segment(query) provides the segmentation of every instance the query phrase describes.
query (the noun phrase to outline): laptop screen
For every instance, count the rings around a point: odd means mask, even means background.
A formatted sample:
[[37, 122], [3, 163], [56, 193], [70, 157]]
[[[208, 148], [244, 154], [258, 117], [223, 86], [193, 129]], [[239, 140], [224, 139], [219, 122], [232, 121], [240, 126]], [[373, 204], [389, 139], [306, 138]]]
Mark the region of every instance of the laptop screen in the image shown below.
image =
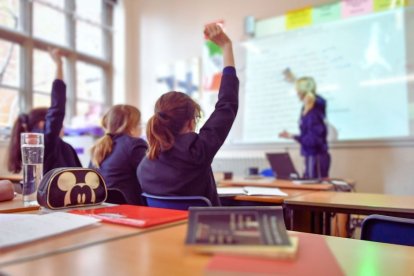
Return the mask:
[[275, 173], [277, 179], [285, 179], [289, 180], [290, 179], [299, 177], [299, 176], [290, 157], [291, 156], [287, 153], [266, 153], [266, 156], [274, 173]]

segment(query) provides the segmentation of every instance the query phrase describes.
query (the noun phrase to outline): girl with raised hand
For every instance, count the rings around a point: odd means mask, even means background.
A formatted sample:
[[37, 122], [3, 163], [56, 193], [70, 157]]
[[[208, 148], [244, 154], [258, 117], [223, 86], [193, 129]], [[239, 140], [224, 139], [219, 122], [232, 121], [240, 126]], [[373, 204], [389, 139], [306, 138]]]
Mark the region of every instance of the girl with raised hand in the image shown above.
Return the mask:
[[187, 95], [181, 92], [171, 91], [161, 96], [156, 102], [154, 113], [147, 125], [147, 137], [149, 145], [149, 152], [138, 167], [137, 174], [143, 191], [150, 194], [164, 196], [203, 196], [209, 199], [214, 206], [220, 205], [215, 182], [211, 167], [212, 160], [226, 139], [236, 117], [238, 106], [238, 93], [239, 83], [236, 73], [231, 41], [218, 24], [211, 24], [206, 26], [204, 32], [205, 36], [220, 47], [223, 51], [224, 67], [217, 101], [214, 111], [200, 130], [198, 135], [195, 131], [197, 119], [200, 115], [200, 106]]
[[22, 169], [22, 161], [20, 145], [20, 134], [24, 132], [34, 132], [43, 133], [45, 146], [44, 151], [44, 156], [43, 171], [45, 173], [55, 168], [64, 167], [82, 167], [81, 163], [75, 151], [72, 146], [62, 140], [63, 134], [63, 123], [65, 115], [66, 97], [66, 86], [63, 80], [63, 67], [62, 58], [58, 49], [50, 49], [49, 52], [51, 57], [55, 63], [56, 67], [56, 78], [52, 84], [51, 101], [51, 106], [48, 108], [37, 108], [33, 109], [27, 114], [23, 113], [18, 116], [13, 126], [11, 134], [11, 139], [8, 151], [8, 170], [14, 173], [19, 173]]

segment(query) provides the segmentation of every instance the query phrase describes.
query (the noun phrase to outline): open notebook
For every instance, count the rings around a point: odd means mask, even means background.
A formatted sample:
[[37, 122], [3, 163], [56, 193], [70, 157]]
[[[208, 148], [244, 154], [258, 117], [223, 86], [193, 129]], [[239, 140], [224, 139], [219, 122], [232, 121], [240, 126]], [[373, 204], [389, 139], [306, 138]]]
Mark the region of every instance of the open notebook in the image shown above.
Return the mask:
[[99, 219], [62, 212], [55, 212], [50, 214], [40, 215], [16, 214], [0, 214], [0, 249], [36, 240], [45, 238], [81, 228], [93, 225], [100, 221]]
[[283, 192], [278, 188], [255, 187], [253, 187], [255, 186], [247, 186], [243, 187], [223, 187], [217, 188], [217, 193], [218, 191], [219, 196], [228, 196], [247, 195], [255, 195], [276, 196], [286, 196], [288, 195], [284, 192]]

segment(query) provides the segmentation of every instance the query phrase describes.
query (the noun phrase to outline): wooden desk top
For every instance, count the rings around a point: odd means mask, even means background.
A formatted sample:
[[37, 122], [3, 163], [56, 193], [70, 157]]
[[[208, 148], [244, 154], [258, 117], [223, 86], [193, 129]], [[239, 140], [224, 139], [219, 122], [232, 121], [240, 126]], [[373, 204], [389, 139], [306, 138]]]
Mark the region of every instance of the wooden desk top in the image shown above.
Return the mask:
[[288, 198], [296, 197], [299, 196], [315, 192], [315, 191], [311, 190], [297, 189], [281, 189], [281, 191], [286, 193], [289, 194], [285, 197], [279, 196], [256, 196], [242, 195], [236, 196], [235, 195], [234, 200], [244, 201], [263, 202], [268, 203], [281, 204]]
[[[204, 270], [210, 259], [209, 255], [201, 255], [187, 251], [184, 244], [186, 225], [179, 225], [171, 228], [110, 242], [103, 243], [81, 249], [18, 263], [2, 266], [2, 273], [13, 275], [25, 275], [33, 273], [46, 276], [59, 274], [60, 275], [168, 275], [204, 275]], [[339, 264], [346, 275], [375, 275], [379, 276], [392, 275], [414, 275], [414, 247], [402, 246], [324, 236], [328, 245], [337, 259]], [[313, 234], [298, 233], [301, 237], [305, 238]]]
[[291, 198], [287, 198], [284, 202], [287, 206], [309, 206], [329, 208], [338, 208], [356, 210], [379, 211], [405, 213], [410, 214], [414, 214], [414, 196], [405, 196], [381, 194], [359, 193], [348, 193], [326, 192], [319, 192], [315, 193], [311, 193]]
[[0, 249], [0, 267], [11, 262], [18, 262], [24, 260], [41, 257], [74, 250], [76, 249], [116, 240], [130, 237], [142, 234], [147, 232], [151, 232], [186, 223], [186, 219], [181, 221], [175, 222], [147, 228], [138, 228], [108, 223], [104, 223], [86, 228], [80, 229], [59, 235], [16, 246], [6, 249]]
[[18, 182], [22, 180], [22, 175], [12, 174], [14, 175], [0, 175], [0, 180], [8, 180], [12, 182]]
[[288, 189], [295, 189], [314, 190], [325, 191], [333, 189], [333, 185], [329, 184], [295, 184], [291, 181], [287, 180], [279, 180], [271, 178], [255, 179], [236, 178], [231, 180], [223, 180], [219, 182], [219, 186], [247, 186], [270, 187], [274, 187]]
[[25, 212], [30, 211], [37, 210], [41, 207], [37, 205], [29, 206], [24, 206], [21, 195], [16, 195], [16, 196], [13, 200], [0, 202], [0, 213], [8, 213]]

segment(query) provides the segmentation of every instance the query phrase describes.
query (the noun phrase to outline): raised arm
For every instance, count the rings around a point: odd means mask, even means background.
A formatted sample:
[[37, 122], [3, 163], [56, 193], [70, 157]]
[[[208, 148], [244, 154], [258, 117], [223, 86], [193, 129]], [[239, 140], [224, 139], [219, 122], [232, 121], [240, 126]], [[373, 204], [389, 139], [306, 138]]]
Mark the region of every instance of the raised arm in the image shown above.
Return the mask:
[[50, 49], [49, 53], [52, 59], [55, 63], [56, 69], [56, 78], [52, 84], [51, 101], [51, 105], [46, 115], [45, 129], [44, 132], [46, 142], [52, 145], [54, 141], [60, 137], [63, 126], [63, 122], [65, 114], [66, 96], [66, 86], [63, 80], [63, 68], [62, 57], [57, 49]]
[[214, 23], [206, 26], [204, 32], [205, 36], [210, 40], [219, 46], [223, 51], [223, 61], [224, 67], [228, 67], [229, 66], [235, 67], [235, 65], [231, 40], [228, 37], [223, 31], [221, 27], [218, 24]]
[[207, 38], [223, 49], [223, 57], [224, 67], [217, 101], [214, 111], [200, 130], [199, 136], [201, 143], [203, 159], [207, 162], [212, 162], [213, 158], [224, 142], [229, 133], [236, 116], [238, 108], [238, 95], [239, 83], [234, 66], [234, 59], [233, 55], [232, 42], [219, 26], [215, 24], [206, 25], [204, 32]]
[[56, 67], [56, 79], [63, 80], [63, 65], [62, 58], [58, 49], [54, 48], [50, 48], [48, 51], [52, 59], [55, 63]]

